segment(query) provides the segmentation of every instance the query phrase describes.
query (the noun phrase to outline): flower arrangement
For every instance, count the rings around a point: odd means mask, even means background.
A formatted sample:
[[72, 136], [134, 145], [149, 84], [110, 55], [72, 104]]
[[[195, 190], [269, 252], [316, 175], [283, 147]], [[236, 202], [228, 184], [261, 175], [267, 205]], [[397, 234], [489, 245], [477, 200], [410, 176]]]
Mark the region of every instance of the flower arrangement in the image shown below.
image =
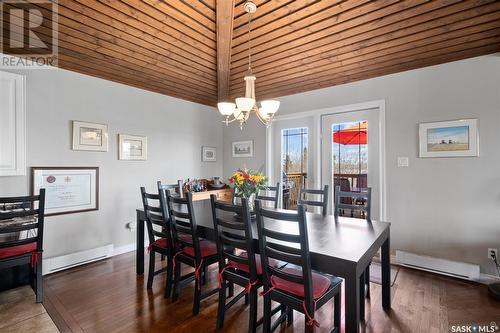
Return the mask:
[[250, 198], [254, 195], [257, 195], [259, 191], [267, 189], [267, 185], [268, 181], [266, 176], [259, 172], [253, 172], [250, 170], [245, 169], [243, 170], [239, 169], [228, 179], [235, 192], [235, 196], [239, 197]]

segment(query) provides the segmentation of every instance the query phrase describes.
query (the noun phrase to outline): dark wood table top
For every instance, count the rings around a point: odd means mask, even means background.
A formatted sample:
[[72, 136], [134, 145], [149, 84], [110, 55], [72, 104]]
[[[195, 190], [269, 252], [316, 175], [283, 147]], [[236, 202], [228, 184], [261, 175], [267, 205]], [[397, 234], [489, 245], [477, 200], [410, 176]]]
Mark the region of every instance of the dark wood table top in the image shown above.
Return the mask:
[[[387, 237], [390, 227], [390, 222], [368, 221], [361, 219], [342, 217], [336, 218], [332, 215], [324, 216], [320, 214], [307, 212], [307, 226], [312, 265], [317, 269], [322, 268], [325, 273], [338, 274], [340, 269], [356, 264], [367, 265]], [[212, 239], [213, 224], [210, 201], [201, 201], [193, 203], [197, 223], [203, 236]], [[284, 221], [273, 221], [268, 224], [272, 229], [285, 232], [297, 232], [295, 223]], [[252, 222], [254, 240], [258, 237], [256, 221]], [[335, 264], [342, 267], [323, 267], [331, 262], [331, 258], [335, 258]], [[277, 209], [277, 211], [291, 212], [285, 210]]]

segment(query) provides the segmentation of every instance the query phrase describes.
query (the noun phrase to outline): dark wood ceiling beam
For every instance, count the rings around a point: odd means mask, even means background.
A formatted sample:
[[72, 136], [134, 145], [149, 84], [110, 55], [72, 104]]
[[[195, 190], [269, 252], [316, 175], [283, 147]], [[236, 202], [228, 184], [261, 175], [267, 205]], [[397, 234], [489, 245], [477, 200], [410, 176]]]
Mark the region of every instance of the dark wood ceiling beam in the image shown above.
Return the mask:
[[[333, 76], [331, 72], [325, 75], [318, 75], [314, 74], [297, 81], [291, 80], [282, 81], [282, 84], [269, 86], [265, 89], [262, 89], [262, 94], [265, 95], [272, 93], [288, 91], [291, 88], [295, 88], [302, 85], [308, 87], [314, 86], [319, 83], [323, 84], [325, 82], [333, 81], [337, 78], [355, 76], [362, 72], [387, 68], [391, 68], [391, 73], [400, 72], [407, 70], [406, 63], [420, 63], [422, 68], [430, 65], [434, 60], [447, 55], [463, 52], [469, 49], [477, 49], [493, 45], [498, 45], [500, 42], [500, 36], [493, 36], [495, 37], [486, 38], [469, 42], [442, 48], [425, 51], [421, 53], [417, 53], [407, 56], [399, 58], [395, 57], [387, 61], [379, 63], [366, 64], [365, 62], [359, 62], [354, 69], [344, 70], [337, 71]], [[400, 66], [400, 70], [397, 70], [396, 66]]]
[[[354, 38], [341, 39], [328, 44], [316, 47], [314, 43], [310, 43], [307, 49], [304, 46], [300, 53], [285, 57], [265, 63], [259, 62], [255, 66], [255, 71], [258, 76], [270, 73], [276, 73], [276, 69], [283, 70], [301, 66], [309, 66], [309, 64], [320, 60], [331, 62], [342, 60], [338, 55], [350, 52], [354, 56], [362, 53], [411, 42], [424, 38], [428, 38], [443, 33], [453, 30], [460, 29], [491, 21], [498, 20], [498, 14], [495, 10], [500, 10], [500, 3], [497, 3], [463, 11], [447, 16], [425, 22], [408, 20], [406, 28], [390, 31], [382, 35], [376, 36], [365, 34], [367, 39], [359, 40], [360, 35], [354, 36]], [[237, 84], [238, 74], [242, 72], [241, 68], [235, 69], [231, 71], [234, 76], [232, 78], [232, 84]]]
[[217, 0], [216, 4], [217, 30], [217, 65], [218, 99], [222, 101], [227, 99], [229, 92], [230, 66], [231, 60], [231, 47], [233, 27], [234, 5], [234, 0]]
[[[306, 58], [301, 62], [295, 62], [289, 66], [279, 66], [274, 69], [256, 73], [258, 79], [257, 84], [258, 89], [271, 84], [278, 83], [284, 78], [292, 78], [315, 73], [324, 73], [329, 70], [337, 68], [344, 68], [351, 64], [355, 64], [359, 61], [378, 58], [384, 56], [392, 57], [395, 53], [405, 51], [409, 53], [416, 52], [417, 47], [439, 43], [445, 43], [455, 39], [465, 37], [470, 38], [470, 35], [476, 34], [491, 35], [492, 29], [499, 28], [498, 19], [500, 12], [495, 12], [480, 17], [484, 23], [480, 24], [472, 19], [459, 21], [454, 24], [441, 27], [441, 29], [427, 30], [420, 33], [391, 41], [374, 45], [354, 51], [348, 48], [339, 48], [336, 57], [330, 57], [326, 59], [314, 59]], [[232, 86], [236, 90], [242, 87], [236, 79]]]
[[290, 95], [329, 87], [337, 85], [349, 83], [361, 80], [369, 79], [396, 73], [440, 64], [488, 54], [500, 51], [500, 44], [483, 46], [473, 49], [464, 50], [443, 55], [435, 58], [431, 61], [427, 60], [416, 60], [413, 62], [385, 68], [370, 69], [351, 76], [339, 77], [311, 84], [294, 86], [288, 87], [287, 89], [271, 90], [261, 93], [260, 98], [264, 99]]

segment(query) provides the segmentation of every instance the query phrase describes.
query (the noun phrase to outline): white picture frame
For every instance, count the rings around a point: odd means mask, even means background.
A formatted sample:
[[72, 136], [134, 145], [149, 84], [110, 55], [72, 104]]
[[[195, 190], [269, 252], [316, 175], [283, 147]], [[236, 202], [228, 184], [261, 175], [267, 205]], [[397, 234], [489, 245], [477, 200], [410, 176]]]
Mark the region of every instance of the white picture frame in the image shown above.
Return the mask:
[[147, 137], [143, 136], [124, 134], [118, 134], [119, 150], [119, 160], [147, 160]]
[[478, 119], [461, 119], [459, 120], [443, 121], [437, 122], [423, 123], [419, 124], [419, 157], [424, 158], [449, 157], [475, 157], [479, 156], [479, 142]]
[[217, 158], [216, 153], [216, 147], [202, 146], [202, 162], [216, 162]]
[[108, 152], [108, 126], [104, 124], [95, 123], [79, 121], [72, 121], [72, 150], [89, 151], [99, 151]]
[[244, 141], [240, 141], [232, 142], [232, 157], [253, 157], [254, 148], [253, 145], [253, 140], [248, 140]]

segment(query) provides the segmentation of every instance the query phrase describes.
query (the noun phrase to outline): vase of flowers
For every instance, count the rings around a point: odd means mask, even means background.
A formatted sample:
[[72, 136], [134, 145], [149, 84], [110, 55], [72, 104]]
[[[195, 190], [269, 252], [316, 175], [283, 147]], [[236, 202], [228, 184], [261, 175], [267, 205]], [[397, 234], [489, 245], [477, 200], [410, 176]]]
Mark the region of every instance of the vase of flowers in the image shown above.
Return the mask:
[[266, 176], [259, 172], [254, 172], [250, 170], [244, 169], [243, 170], [239, 169], [229, 178], [230, 185], [234, 189], [234, 193], [235, 197], [245, 198], [247, 199], [252, 218], [255, 216], [254, 209], [254, 204], [255, 198], [259, 191], [267, 189], [267, 183], [268, 181]]

